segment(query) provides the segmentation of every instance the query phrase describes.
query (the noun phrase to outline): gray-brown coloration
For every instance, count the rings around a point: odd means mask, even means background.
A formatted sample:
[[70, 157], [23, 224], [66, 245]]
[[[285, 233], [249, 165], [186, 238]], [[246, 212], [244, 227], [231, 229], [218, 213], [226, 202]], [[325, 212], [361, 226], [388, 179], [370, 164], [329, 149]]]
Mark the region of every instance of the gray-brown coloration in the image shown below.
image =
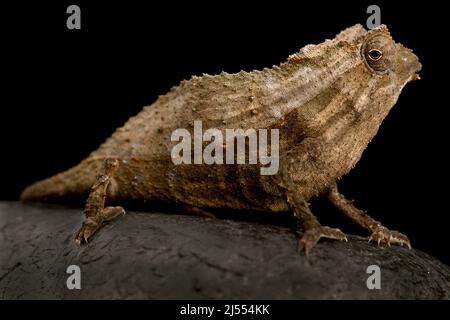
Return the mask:
[[[311, 197], [323, 194], [345, 213], [372, 233], [371, 239], [383, 242], [409, 245], [408, 239], [398, 232], [390, 231], [358, 209], [338, 193], [335, 182], [355, 166], [367, 145], [375, 135], [381, 123], [396, 102], [402, 89], [409, 81], [417, 79], [421, 66], [412, 51], [393, 41], [385, 25], [367, 32], [360, 24], [343, 31], [334, 38], [318, 45], [307, 45], [281, 65], [259, 71], [196, 77], [182, 83], [131, 119], [86, 159], [72, 169], [32, 185], [23, 192], [22, 200], [50, 200], [63, 197], [86, 197], [95, 181], [97, 172], [105, 171], [104, 162], [119, 160], [120, 166], [106, 178], [108, 187], [100, 191], [93, 187], [92, 192], [98, 197], [117, 202], [125, 200], [178, 202], [195, 207], [245, 209], [279, 212], [290, 208], [303, 224], [306, 232], [299, 243], [307, 253], [321, 237], [347, 239], [340, 230], [321, 226], [309, 209], [307, 202]], [[224, 132], [225, 128], [280, 129], [280, 171], [272, 176], [259, 175], [259, 165], [174, 165], [171, 160], [171, 149], [176, 144], [169, 139], [176, 128], [192, 128], [194, 120], [202, 120], [204, 128], [217, 128]], [[95, 210], [99, 221], [105, 221], [103, 204]], [[91, 234], [81, 231], [77, 238], [87, 240]]]

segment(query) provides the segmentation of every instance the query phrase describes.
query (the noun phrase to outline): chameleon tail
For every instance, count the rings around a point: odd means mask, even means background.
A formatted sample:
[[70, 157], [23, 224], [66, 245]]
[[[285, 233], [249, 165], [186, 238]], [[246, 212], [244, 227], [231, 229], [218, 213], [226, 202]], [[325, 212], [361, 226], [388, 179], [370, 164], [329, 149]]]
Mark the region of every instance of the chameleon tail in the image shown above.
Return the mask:
[[89, 193], [90, 188], [94, 182], [97, 174], [101, 166], [101, 161], [96, 161], [96, 159], [86, 159], [76, 166], [63, 172], [43, 180], [37, 182], [27, 187], [22, 193], [20, 197], [20, 201], [36, 201], [41, 202], [65, 200], [69, 199], [78, 200], [85, 199]]

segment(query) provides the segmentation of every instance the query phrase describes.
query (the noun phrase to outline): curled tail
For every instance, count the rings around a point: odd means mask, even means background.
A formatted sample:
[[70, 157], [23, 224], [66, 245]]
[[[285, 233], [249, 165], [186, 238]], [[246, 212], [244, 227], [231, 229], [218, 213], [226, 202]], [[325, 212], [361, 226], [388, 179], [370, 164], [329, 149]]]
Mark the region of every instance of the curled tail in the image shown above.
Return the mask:
[[101, 159], [90, 159], [88, 158], [76, 166], [70, 169], [43, 180], [37, 182], [27, 187], [22, 193], [20, 197], [20, 201], [35, 201], [42, 202], [64, 200], [71, 199], [76, 200], [85, 199], [88, 194], [102, 163]]

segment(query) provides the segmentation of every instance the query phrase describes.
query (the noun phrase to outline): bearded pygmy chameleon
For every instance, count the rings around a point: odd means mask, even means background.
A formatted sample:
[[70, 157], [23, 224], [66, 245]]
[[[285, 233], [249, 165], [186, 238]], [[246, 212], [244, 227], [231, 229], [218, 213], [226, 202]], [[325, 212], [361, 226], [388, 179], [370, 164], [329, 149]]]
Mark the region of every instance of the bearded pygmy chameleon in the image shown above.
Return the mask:
[[[106, 222], [125, 212], [122, 207], [105, 207], [105, 201], [119, 203], [126, 200], [175, 202], [198, 208], [244, 209], [275, 212], [290, 210], [303, 226], [304, 232], [300, 239], [300, 248], [308, 253], [321, 237], [346, 241], [346, 236], [339, 230], [321, 225], [311, 211], [307, 202], [312, 197], [322, 195], [344, 213], [371, 233], [370, 239], [388, 244], [410, 245], [408, 238], [399, 232], [389, 230], [357, 208], [337, 190], [336, 181], [351, 170], [359, 160], [364, 150], [397, 100], [403, 87], [409, 82], [419, 78], [420, 63], [411, 50], [393, 41], [385, 25], [367, 31], [359, 24], [340, 32], [335, 38], [316, 45], [307, 45], [278, 66], [260, 71], [244, 72], [229, 74], [195, 76], [175, 87], [131, 119], [77, 166], [30, 186], [23, 191], [20, 199], [30, 201], [50, 201], [60, 199], [89, 197], [84, 211], [86, 218], [76, 237], [77, 243], [84, 243]], [[195, 120], [201, 120], [204, 127], [215, 128], [223, 131], [227, 128], [258, 129], [270, 128], [279, 130], [279, 171], [273, 175], [259, 175], [259, 164], [174, 164], [171, 158], [171, 133], [179, 128], [191, 128]]]

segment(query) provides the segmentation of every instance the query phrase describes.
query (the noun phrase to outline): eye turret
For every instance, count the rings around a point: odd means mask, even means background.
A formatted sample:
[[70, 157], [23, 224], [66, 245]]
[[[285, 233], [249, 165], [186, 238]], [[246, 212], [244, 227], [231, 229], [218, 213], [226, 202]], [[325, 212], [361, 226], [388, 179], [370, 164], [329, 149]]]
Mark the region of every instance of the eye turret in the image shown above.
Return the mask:
[[390, 57], [390, 53], [395, 45], [391, 38], [387, 35], [381, 32], [372, 34], [366, 39], [361, 48], [361, 53], [364, 61], [365, 61], [369, 68], [376, 72], [381, 73], [385, 73], [390, 68], [391, 64]]

